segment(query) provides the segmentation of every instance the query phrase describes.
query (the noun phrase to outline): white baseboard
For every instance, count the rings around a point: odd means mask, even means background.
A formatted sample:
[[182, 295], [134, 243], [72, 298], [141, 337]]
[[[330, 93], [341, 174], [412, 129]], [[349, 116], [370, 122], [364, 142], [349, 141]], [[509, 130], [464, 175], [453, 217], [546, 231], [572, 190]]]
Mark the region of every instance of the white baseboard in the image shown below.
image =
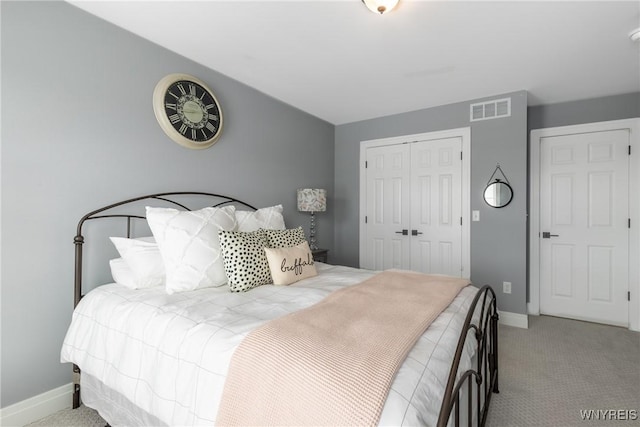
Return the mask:
[[0, 408], [0, 426], [7, 427], [21, 427], [25, 425], [41, 419], [58, 411], [72, 407], [73, 384], [70, 383], [22, 401], [4, 408]]
[[525, 314], [512, 313], [512, 312], [499, 311], [499, 323], [508, 326], [516, 327], [521, 328], [528, 329], [528, 316]]

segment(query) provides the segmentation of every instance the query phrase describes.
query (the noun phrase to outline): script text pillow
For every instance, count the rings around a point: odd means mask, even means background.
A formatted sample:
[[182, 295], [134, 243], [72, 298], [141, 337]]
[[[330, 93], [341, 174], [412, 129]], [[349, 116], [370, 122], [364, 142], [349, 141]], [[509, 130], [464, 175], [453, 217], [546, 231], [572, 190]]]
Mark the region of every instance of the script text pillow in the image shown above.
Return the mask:
[[268, 284], [272, 282], [268, 264], [264, 249], [266, 245], [266, 239], [263, 229], [251, 232], [229, 231], [220, 231], [219, 236], [225, 270], [228, 280], [229, 287], [232, 292], [243, 292], [264, 284]]
[[209, 207], [194, 211], [180, 211], [170, 208], [160, 208], [146, 207], [147, 221], [157, 242], [163, 259], [166, 272], [166, 289], [169, 294], [201, 288], [222, 286], [227, 283], [218, 234], [220, 230], [233, 230], [237, 227], [234, 205], [217, 208]]
[[158, 245], [152, 237], [134, 239], [118, 237], [109, 237], [116, 248], [122, 259], [126, 264], [133, 275], [133, 283], [130, 287], [134, 289], [146, 288], [163, 285], [165, 280], [165, 272], [164, 263]]
[[292, 247], [300, 244], [306, 241], [305, 235], [301, 226], [294, 229], [276, 230], [271, 230], [265, 229], [265, 233], [267, 240], [267, 246], [270, 248]]
[[241, 211], [239, 210], [235, 213], [238, 224], [238, 231], [248, 232], [257, 230], [261, 228], [266, 229], [285, 229], [284, 219], [282, 213], [283, 209], [282, 205], [277, 205], [272, 207], [262, 208], [255, 211]]
[[269, 265], [274, 285], [288, 285], [303, 279], [317, 275], [311, 251], [306, 241], [301, 244], [293, 247], [285, 248], [265, 248], [265, 251]]

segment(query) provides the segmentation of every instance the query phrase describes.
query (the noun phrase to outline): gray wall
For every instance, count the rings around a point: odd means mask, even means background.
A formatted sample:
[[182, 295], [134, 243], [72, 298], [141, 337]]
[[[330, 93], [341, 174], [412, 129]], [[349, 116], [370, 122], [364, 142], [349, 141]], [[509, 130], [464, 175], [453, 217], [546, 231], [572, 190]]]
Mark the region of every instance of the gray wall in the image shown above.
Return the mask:
[[[301, 186], [323, 187], [333, 196], [334, 164], [334, 126], [279, 102], [241, 84], [61, 2], [1, 2], [2, 105], [1, 190], [2, 197], [1, 336], [1, 403], [3, 407], [71, 382], [70, 366], [59, 364], [60, 346], [71, 318], [73, 278], [73, 238], [78, 219], [89, 210], [123, 199], [153, 192], [195, 190], [228, 194], [262, 207], [283, 202], [287, 226], [308, 225], [308, 216], [295, 211], [295, 189]], [[190, 150], [173, 143], [159, 128], [150, 103], [155, 84], [167, 73], [182, 72], [202, 78], [216, 93], [225, 113], [225, 128], [219, 142], [207, 150]], [[333, 248], [333, 215], [318, 215], [319, 240], [323, 247]]]
[[592, 99], [529, 107], [528, 115], [528, 130], [553, 127], [632, 118], [640, 117], [640, 92], [634, 93], [610, 96]]
[[[337, 126], [335, 136], [335, 176], [334, 201], [335, 229], [334, 262], [358, 267], [359, 259], [359, 226], [358, 222], [359, 200], [359, 150], [361, 141], [389, 137], [471, 126], [471, 209], [480, 211], [480, 222], [471, 222], [471, 280], [477, 284], [492, 284], [498, 293], [500, 310], [526, 314], [526, 249], [527, 245], [526, 226], [527, 176], [527, 92], [520, 91], [502, 95], [497, 95], [487, 99], [496, 99], [508, 96], [512, 98], [512, 116], [508, 118], [473, 122], [469, 122], [469, 104], [486, 99], [475, 100]], [[489, 208], [482, 198], [483, 191], [498, 162], [515, 190], [513, 203], [502, 209]], [[512, 282], [512, 293], [508, 295], [502, 293], [502, 281]]]

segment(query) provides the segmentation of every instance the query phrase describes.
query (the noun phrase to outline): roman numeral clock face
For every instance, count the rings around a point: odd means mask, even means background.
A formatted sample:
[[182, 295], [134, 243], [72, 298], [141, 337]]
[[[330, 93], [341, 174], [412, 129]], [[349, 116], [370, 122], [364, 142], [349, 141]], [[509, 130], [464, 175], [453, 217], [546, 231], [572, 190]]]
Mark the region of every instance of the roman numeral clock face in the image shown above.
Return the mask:
[[172, 140], [185, 147], [198, 149], [207, 148], [214, 144], [218, 139], [222, 130], [223, 121], [221, 108], [214, 94], [200, 79], [184, 74], [171, 74], [160, 80], [154, 91], [153, 98], [154, 113], [162, 129]]

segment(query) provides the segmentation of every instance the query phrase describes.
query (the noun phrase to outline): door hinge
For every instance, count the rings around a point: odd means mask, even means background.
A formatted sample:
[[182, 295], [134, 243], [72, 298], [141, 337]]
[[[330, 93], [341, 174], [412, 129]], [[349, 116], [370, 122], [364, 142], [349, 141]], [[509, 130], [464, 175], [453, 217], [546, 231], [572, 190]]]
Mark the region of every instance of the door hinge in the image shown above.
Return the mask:
[[631, 145], [629, 145], [628, 148], [628, 155], [631, 155]]
[[631, 221], [629, 217], [628, 219], [628, 227], [630, 230], [631, 226]]
[[460, 160], [463, 160], [463, 152], [460, 152]]
[[369, 222], [368, 221], [368, 217], [366, 215], [365, 217], [365, 223]]
[[368, 168], [368, 161], [365, 161], [365, 168]]
[[463, 219], [464, 218], [460, 217], [460, 224], [462, 227], [463, 223]]
[[630, 293], [629, 291], [627, 297], [628, 295], [628, 301], [630, 301]]

